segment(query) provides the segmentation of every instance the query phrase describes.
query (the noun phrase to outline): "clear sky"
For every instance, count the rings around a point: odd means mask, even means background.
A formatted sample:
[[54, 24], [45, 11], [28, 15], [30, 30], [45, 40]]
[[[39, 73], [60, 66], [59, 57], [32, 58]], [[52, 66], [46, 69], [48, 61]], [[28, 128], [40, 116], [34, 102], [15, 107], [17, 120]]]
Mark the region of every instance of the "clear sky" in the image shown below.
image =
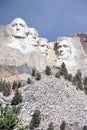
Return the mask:
[[79, 32], [87, 32], [87, 0], [0, 0], [0, 24], [3, 25], [8, 24], [14, 19], [18, 17], [24, 19], [29, 27], [33, 27], [36, 28], [39, 33], [40, 38], [41, 37], [44, 37], [48, 39], [48, 41], [54, 41], [60, 36], [68, 36], [74, 33]]

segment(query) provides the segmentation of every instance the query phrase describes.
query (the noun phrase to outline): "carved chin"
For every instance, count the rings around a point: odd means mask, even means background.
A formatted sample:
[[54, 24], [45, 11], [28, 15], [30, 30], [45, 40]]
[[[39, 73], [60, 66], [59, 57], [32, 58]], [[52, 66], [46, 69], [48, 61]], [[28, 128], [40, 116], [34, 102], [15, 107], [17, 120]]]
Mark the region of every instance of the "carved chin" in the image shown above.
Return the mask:
[[43, 56], [46, 57], [47, 57], [47, 53], [43, 53]]
[[25, 34], [19, 33], [15, 33], [11, 35], [14, 36], [16, 38], [26, 38], [27, 35]]
[[61, 55], [60, 58], [64, 60], [68, 59], [69, 57], [69, 55]]

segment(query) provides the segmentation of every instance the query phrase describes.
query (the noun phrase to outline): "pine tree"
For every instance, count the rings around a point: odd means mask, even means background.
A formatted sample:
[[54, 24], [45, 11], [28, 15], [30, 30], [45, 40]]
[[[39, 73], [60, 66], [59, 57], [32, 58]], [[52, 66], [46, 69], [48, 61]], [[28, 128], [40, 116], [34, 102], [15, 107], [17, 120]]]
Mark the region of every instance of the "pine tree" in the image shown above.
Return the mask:
[[82, 75], [80, 70], [77, 70], [77, 72], [73, 79], [74, 86], [75, 85], [78, 87], [76, 88], [82, 90], [83, 88], [82, 79]]
[[58, 71], [55, 75], [55, 77], [60, 78], [60, 71]]
[[20, 88], [22, 86], [20, 80], [18, 83], [18, 88]]
[[11, 87], [10, 82], [8, 82], [4, 81], [3, 84], [3, 95], [5, 96], [9, 96], [11, 91]]
[[51, 73], [51, 68], [48, 66], [46, 66], [45, 73], [46, 75], [50, 75]]
[[40, 80], [41, 78], [41, 74], [39, 73], [37, 73], [35, 77], [36, 80]]
[[83, 82], [84, 86], [87, 86], [87, 76], [85, 77], [84, 78]]
[[72, 74], [68, 74], [68, 80], [71, 81], [72, 81]]
[[69, 78], [68, 77], [68, 71], [66, 67], [64, 62], [63, 62], [60, 69], [60, 74], [64, 76], [65, 79]]
[[27, 83], [30, 84], [32, 83], [30, 82], [32, 82], [30, 78], [28, 76]]
[[87, 126], [85, 126], [84, 125], [83, 130], [87, 130]]
[[60, 130], [65, 130], [66, 123], [64, 122], [66, 121], [63, 121], [60, 126]]
[[15, 113], [14, 113], [12, 108], [7, 105], [4, 107], [1, 105], [0, 108], [0, 130], [13, 130], [15, 128], [19, 121], [19, 119]]
[[38, 127], [40, 123], [40, 118], [41, 120], [40, 115], [40, 111], [39, 110], [35, 110], [34, 114], [32, 115], [32, 119], [30, 123], [30, 130], [35, 130], [33, 129]]
[[11, 103], [11, 105], [17, 105], [22, 102], [22, 96], [20, 92], [17, 90], [19, 89], [17, 89]]
[[54, 127], [52, 121], [49, 125], [48, 129], [46, 130], [54, 130]]
[[18, 86], [17, 81], [14, 81], [12, 87], [12, 89], [17, 89]]
[[32, 71], [32, 76], [34, 77], [36, 72], [35, 71], [34, 67]]

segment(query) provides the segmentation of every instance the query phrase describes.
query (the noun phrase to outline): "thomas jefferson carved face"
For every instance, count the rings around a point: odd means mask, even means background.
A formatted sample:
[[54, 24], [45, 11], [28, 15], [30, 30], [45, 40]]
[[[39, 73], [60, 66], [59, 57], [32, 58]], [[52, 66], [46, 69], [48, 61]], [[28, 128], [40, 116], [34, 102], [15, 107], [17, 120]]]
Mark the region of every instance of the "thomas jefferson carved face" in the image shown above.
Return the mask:
[[32, 45], [37, 46], [38, 46], [39, 38], [38, 37], [38, 33], [36, 29], [34, 28], [29, 28], [29, 35], [28, 36], [31, 41]]
[[48, 55], [47, 50], [48, 52], [47, 39], [43, 38], [40, 38], [39, 41], [39, 47], [44, 57], [45, 56], [46, 57]]
[[71, 42], [69, 45], [68, 41], [64, 40], [62, 41], [60, 41], [57, 47], [59, 48], [57, 48], [59, 55], [59, 57], [64, 60], [69, 58], [72, 54], [71, 47], [70, 48], [71, 44]]
[[29, 37], [35, 39], [38, 37], [38, 33], [36, 29], [34, 28], [29, 28]]
[[28, 34], [28, 28], [25, 22], [25, 21], [20, 18], [18, 18], [14, 19], [11, 23], [12, 29], [12, 36], [14, 36], [16, 38], [26, 38], [26, 37]]

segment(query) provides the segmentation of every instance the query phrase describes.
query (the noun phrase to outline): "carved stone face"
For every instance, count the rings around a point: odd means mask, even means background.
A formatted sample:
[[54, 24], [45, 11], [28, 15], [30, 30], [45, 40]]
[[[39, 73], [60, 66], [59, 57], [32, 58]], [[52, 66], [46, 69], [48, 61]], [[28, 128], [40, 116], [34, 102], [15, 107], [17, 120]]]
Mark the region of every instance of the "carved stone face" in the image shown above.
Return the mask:
[[29, 37], [33, 39], [37, 39], [35, 38], [38, 37], [38, 33], [36, 29], [34, 28], [29, 28]]
[[64, 41], [60, 41], [58, 45], [58, 49], [59, 57], [64, 60], [64, 59], [68, 59], [72, 54], [71, 55], [72, 51], [71, 53], [71, 48], [69, 44], [66, 40], [62, 40]]
[[26, 37], [28, 34], [28, 28], [25, 22], [25, 21], [20, 18], [18, 18], [14, 19], [11, 23], [12, 31], [12, 36], [14, 36], [16, 38], [26, 38]]
[[32, 45], [37, 46], [38, 46], [39, 38], [38, 37], [38, 33], [36, 29], [34, 28], [29, 28], [29, 36], [28, 36], [31, 41]]
[[39, 40], [39, 44], [40, 42], [39, 47], [44, 57], [45, 56], [46, 57], [48, 55], [47, 50], [48, 52], [47, 39], [43, 38]]

